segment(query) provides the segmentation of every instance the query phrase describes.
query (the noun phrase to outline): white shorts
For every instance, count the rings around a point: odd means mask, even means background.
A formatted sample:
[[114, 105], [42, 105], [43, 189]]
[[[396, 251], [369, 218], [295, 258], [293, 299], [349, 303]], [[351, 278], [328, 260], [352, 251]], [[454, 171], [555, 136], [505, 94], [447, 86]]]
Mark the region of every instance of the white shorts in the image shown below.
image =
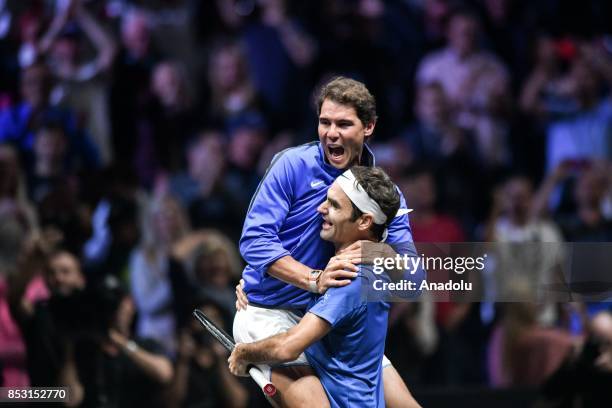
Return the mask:
[[[302, 316], [296, 313], [286, 309], [271, 309], [253, 306], [249, 304], [246, 309], [236, 313], [233, 324], [233, 335], [236, 343], [248, 343], [258, 341], [272, 336], [287, 331], [301, 320]], [[296, 360], [278, 366], [309, 365], [309, 364], [303, 352]], [[262, 371], [266, 377], [270, 380], [271, 372], [270, 366], [264, 365], [257, 365]], [[382, 363], [383, 368], [392, 365], [386, 356], [383, 356]]]

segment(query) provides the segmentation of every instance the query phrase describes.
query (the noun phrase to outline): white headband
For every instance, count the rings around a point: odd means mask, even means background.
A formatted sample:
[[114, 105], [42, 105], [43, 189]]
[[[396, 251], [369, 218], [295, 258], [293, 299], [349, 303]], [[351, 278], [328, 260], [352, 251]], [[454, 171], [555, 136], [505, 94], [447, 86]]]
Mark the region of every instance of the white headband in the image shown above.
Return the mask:
[[378, 203], [371, 198], [359, 183], [350, 169], [349, 169], [336, 179], [336, 181], [349, 198], [357, 207], [361, 212], [371, 214], [375, 224], [381, 225], [385, 224], [387, 218]]

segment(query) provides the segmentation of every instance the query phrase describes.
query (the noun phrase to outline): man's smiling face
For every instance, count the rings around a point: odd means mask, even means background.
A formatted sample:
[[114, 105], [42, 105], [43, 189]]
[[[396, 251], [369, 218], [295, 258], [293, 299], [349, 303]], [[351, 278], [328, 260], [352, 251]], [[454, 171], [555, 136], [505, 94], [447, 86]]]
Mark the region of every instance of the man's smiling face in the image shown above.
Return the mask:
[[338, 247], [348, 243], [354, 242], [364, 237], [364, 232], [360, 230], [357, 220], [352, 220], [353, 210], [352, 204], [348, 196], [344, 192], [337, 182], [334, 182], [327, 192], [327, 199], [317, 209], [323, 220], [320, 236], [323, 240], [329, 241]]
[[323, 149], [325, 153], [326, 161], [334, 167], [340, 169], [346, 169], [358, 163], [362, 152], [364, 141], [373, 133], [375, 124], [372, 123], [364, 125], [358, 117], [355, 110], [352, 106], [340, 104], [326, 98], [322, 103], [319, 116], [318, 133]]

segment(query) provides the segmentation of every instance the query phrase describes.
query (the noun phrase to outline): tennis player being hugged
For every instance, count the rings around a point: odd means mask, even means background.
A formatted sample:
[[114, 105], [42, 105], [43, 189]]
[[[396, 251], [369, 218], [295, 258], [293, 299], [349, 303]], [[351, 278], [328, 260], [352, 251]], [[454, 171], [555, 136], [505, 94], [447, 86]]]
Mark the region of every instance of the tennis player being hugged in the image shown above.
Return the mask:
[[[237, 375], [245, 375], [246, 365], [254, 363], [277, 364], [296, 360], [305, 350], [309, 362], [320, 379], [332, 407], [347, 407], [356, 406], [385, 407], [382, 383], [382, 360], [384, 351], [389, 304], [383, 301], [368, 302], [362, 294], [363, 286], [372, 287], [372, 282], [382, 277], [373, 273], [371, 267], [360, 266], [357, 277], [345, 286], [331, 288], [311, 302], [308, 311], [298, 324], [287, 331], [257, 342], [237, 345], [229, 359], [230, 371]], [[340, 175], [327, 192], [327, 200], [317, 208], [323, 220], [320, 237], [333, 243], [337, 253], [359, 240], [378, 242], [383, 239], [388, 221], [394, 218], [400, 206], [400, 197], [396, 187], [382, 169], [356, 166]]]
[[[244, 288], [249, 306], [238, 305], [239, 310], [234, 319], [234, 338], [239, 343], [251, 343], [287, 331], [297, 324], [316, 295], [324, 294], [329, 288], [349, 285], [357, 275], [358, 267], [362, 260], [362, 239], [353, 240], [351, 244], [335, 252], [334, 245], [320, 237], [320, 231], [335, 231], [336, 226], [325, 223], [316, 209], [326, 201], [328, 191], [336, 178], [355, 166], [374, 167], [374, 157], [365, 142], [372, 136], [376, 122], [375, 99], [361, 82], [339, 76], [322, 87], [317, 102], [319, 118], [318, 131], [319, 141], [284, 150], [275, 156], [253, 197], [247, 213], [240, 243], [241, 254], [248, 264], [243, 272]], [[311, 406], [324, 407], [330, 405], [320, 381], [302, 354], [295, 360], [272, 369], [264, 365], [259, 366], [278, 388], [278, 404], [290, 407]], [[392, 408], [418, 406], [397, 372], [387, 359], [383, 357], [382, 366], [383, 385], [386, 406]], [[386, 219], [388, 244], [412, 243], [412, 239], [405, 200], [399, 191], [399, 216]], [[414, 245], [404, 246], [407, 256], [416, 256]], [[397, 253], [389, 245], [385, 245], [385, 256], [393, 257]], [[420, 271], [410, 277], [416, 281], [422, 280], [424, 272]], [[384, 226], [374, 223], [373, 228], [384, 231]], [[239, 288], [239, 299], [244, 298]]]

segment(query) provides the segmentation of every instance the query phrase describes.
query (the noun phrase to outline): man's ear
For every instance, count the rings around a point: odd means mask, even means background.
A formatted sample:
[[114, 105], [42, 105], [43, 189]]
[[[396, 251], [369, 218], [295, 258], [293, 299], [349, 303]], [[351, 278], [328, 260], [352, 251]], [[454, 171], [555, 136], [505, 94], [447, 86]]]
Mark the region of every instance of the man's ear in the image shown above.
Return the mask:
[[372, 135], [374, 131], [376, 123], [377, 122], [373, 121], [366, 125], [364, 129], [365, 139], [368, 140]]
[[368, 231], [372, 226], [374, 222], [373, 220], [373, 216], [370, 214], [362, 214], [357, 221], [358, 223], [358, 227], [359, 231]]

